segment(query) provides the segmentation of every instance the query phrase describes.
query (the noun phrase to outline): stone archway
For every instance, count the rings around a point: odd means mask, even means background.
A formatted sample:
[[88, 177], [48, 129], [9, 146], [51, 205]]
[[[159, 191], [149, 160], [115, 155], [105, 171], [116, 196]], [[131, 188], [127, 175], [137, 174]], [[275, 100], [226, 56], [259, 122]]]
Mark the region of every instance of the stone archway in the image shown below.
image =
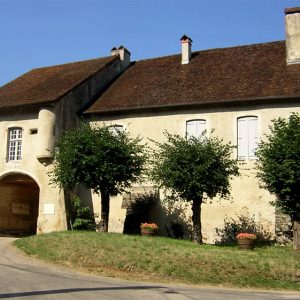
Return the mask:
[[30, 177], [26, 175], [18, 173], [15, 173], [4, 176], [0, 181], [0, 233], [4, 234], [21, 235], [36, 234], [39, 202], [39, 187], [35, 181]]

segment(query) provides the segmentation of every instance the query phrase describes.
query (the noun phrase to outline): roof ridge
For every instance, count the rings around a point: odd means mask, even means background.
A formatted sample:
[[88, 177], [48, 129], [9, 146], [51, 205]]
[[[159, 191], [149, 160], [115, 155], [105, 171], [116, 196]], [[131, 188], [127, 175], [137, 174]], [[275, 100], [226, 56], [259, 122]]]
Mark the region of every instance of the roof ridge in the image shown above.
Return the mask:
[[[285, 43], [285, 41], [283, 40], [278, 40], [276, 41], [267, 42], [261, 43], [250, 44], [244, 45], [239, 45], [226, 47], [222, 47], [205, 49], [200, 50], [192, 51], [192, 55], [195, 53], [200, 53], [210, 51], [226, 50], [227, 49], [240, 48], [251, 47], [255, 46], [272, 44], [277, 43]], [[159, 59], [168, 58], [179, 56], [182, 54], [180, 53], [177, 54], [165, 55], [157, 57], [149, 58], [133, 61], [134, 62], [141, 62], [155, 60]]]
[[40, 70], [45, 69], [58, 67], [63, 66], [86, 62], [93, 61], [101, 59], [106, 59], [111, 58], [112, 60], [117, 57], [115, 56], [104, 56], [106, 57], [101, 57], [89, 59], [86, 59], [78, 61], [69, 62], [58, 64], [47, 66], [33, 68], [29, 71], [26, 73], [36, 70]]

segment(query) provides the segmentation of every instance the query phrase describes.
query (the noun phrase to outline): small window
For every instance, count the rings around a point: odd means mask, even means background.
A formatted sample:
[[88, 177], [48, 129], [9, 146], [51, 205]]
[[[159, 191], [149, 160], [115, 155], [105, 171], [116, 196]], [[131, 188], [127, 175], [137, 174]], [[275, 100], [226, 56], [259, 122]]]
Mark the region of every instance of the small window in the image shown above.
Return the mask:
[[18, 128], [16, 127], [14, 128], [10, 128], [8, 132], [8, 161], [16, 161], [21, 160], [22, 148], [22, 128]]
[[30, 129], [30, 135], [34, 135], [38, 133], [38, 129], [36, 128], [32, 129]]
[[195, 137], [197, 138], [201, 136], [206, 129], [206, 120], [202, 120], [198, 119], [200, 120], [190, 120], [186, 122], [186, 135], [187, 139], [191, 137]]
[[237, 123], [237, 131], [238, 142], [237, 140], [238, 148], [237, 150], [238, 154], [238, 159], [243, 160], [247, 160], [256, 159], [255, 151], [256, 151], [258, 143], [258, 132], [257, 128], [258, 118], [254, 116], [250, 116], [252, 117], [244, 117], [238, 118]]
[[109, 127], [110, 131], [114, 134], [116, 135], [123, 132], [124, 130], [124, 129], [123, 125], [113, 125]]

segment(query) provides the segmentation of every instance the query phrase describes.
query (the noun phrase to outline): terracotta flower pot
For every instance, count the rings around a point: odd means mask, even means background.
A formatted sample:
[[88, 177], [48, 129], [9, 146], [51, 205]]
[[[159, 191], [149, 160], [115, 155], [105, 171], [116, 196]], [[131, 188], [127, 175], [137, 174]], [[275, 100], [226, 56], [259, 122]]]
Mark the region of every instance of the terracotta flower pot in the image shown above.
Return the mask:
[[244, 250], [253, 250], [255, 246], [255, 240], [251, 239], [239, 239], [237, 240], [239, 247], [239, 249]]
[[158, 230], [145, 229], [141, 229], [141, 235], [144, 236], [152, 236], [156, 235], [157, 231]]

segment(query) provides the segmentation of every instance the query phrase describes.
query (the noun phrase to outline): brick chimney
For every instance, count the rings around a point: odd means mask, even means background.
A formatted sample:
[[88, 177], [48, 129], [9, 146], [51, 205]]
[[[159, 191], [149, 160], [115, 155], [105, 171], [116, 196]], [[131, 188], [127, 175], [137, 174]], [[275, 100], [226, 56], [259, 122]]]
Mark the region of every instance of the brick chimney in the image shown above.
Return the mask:
[[115, 48], [115, 47], [111, 49], [111, 56], [118, 55], [122, 63], [123, 67], [123, 69], [126, 69], [130, 64], [130, 57], [131, 53], [124, 47], [122, 45], [118, 48]]
[[300, 63], [300, 7], [296, 7], [292, 8], [289, 8], [285, 9], [285, 21], [286, 41], [286, 58], [287, 64], [291, 64]]
[[185, 35], [183, 35], [180, 39], [182, 46], [182, 59], [181, 63], [184, 64], [188, 64], [191, 58], [191, 49], [192, 39]]

